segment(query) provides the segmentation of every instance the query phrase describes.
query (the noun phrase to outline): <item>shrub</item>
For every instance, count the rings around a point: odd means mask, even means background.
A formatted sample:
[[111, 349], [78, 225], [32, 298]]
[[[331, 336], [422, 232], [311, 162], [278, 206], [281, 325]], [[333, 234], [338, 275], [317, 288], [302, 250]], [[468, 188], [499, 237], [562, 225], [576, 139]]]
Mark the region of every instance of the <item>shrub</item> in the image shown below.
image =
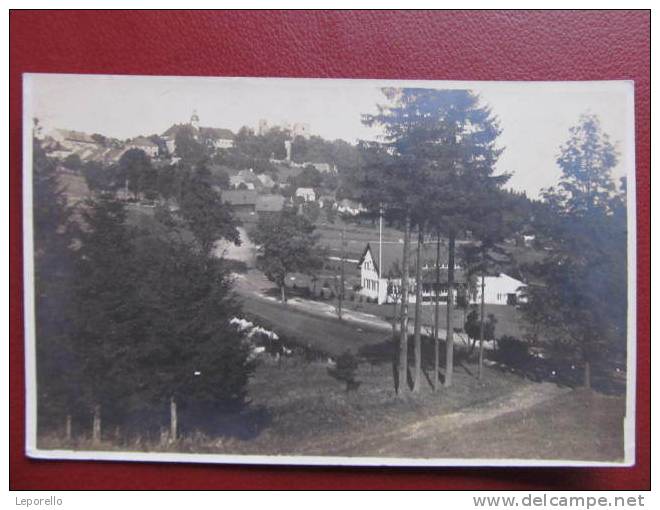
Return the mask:
[[358, 361], [355, 355], [351, 351], [346, 351], [337, 358], [336, 365], [333, 367], [328, 368], [328, 373], [336, 379], [345, 383], [346, 385], [346, 392], [357, 389], [360, 383], [355, 380], [355, 377], [358, 366]]
[[504, 335], [497, 340], [497, 345], [496, 356], [498, 360], [509, 365], [515, 366], [525, 364], [529, 359], [529, 349], [527, 343], [524, 342], [513, 336]]

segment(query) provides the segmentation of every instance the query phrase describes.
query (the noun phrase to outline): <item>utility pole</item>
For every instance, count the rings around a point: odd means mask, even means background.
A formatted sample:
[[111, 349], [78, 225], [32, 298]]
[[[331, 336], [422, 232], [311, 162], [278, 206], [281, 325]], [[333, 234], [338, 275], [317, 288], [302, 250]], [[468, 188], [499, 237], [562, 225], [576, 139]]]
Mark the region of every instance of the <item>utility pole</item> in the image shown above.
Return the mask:
[[437, 392], [439, 384], [439, 331], [438, 333], [439, 325], [439, 302], [440, 280], [440, 233], [437, 234], [435, 269], [436, 270], [435, 279], [435, 291], [434, 296], [435, 300], [434, 305], [434, 326], [433, 330], [434, 350], [434, 379], [433, 390]]
[[342, 320], [342, 308], [344, 293], [344, 288], [345, 270], [344, 266], [345, 256], [345, 225], [343, 225], [341, 233], [341, 251], [340, 274], [340, 282], [338, 296], [338, 316], [339, 320]]
[[[383, 217], [383, 208], [381, 203], [379, 210], [379, 247], [378, 270], [378, 278], [377, 289], [378, 295], [380, 298], [380, 285], [382, 277], [382, 239]], [[387, 288], [385, 297], [387, 298]]]
[[483, 263], [484, 265], [481, 271], [481, 289], [480, 312], [479, 346], [478, 369], [478, 379], [481, 380], [483, 375], [484, 340], [485, 325], [484, 324], [485, 302], [485, 275], [486, 267], [485, 269], [486, 259], [485, 250], [482, 251]]

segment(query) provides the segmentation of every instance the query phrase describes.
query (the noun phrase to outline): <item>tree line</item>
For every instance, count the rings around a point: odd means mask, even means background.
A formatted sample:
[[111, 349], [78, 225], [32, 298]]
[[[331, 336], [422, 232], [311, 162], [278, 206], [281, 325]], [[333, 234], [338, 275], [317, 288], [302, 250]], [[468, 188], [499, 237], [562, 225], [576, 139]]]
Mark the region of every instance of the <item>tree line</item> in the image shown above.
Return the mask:
[[[526, 199], [503, 189], [511, 174], [494, 172], [503, 149], [498, 146], [499, 122], [488, 107], [470, 90], [437, 90], [410, 88], [383, 88], [385, 100], [376, 113], [363, 116], [364, 124], [381, 128], [380, 140], [359, 143], [360, 158], [354, 182], [371, 214], [383, 214], [386, 221], [404, 231], [398, 306], [398, 355], [395, 362], [398, 367], [397, 391], [405, 392], [410, 371], [413, 392], [419, 392], [422, 383], [421, 324], [422, 271], [421, 248], [430, 236], [438, 239], [433, 337], [435, 348], [433, 388], [438, 389], [441, 376], [445, 387], [451, 387], [454, 362], [454, 335], [453, 312], [457, 250], [469, 273], [478, 275], [480, 290], [478, 377], [483, 377], [484, 341], [489, 325], [485, 320], [484, 283], [486, 274], [501, 267], [508, 256], [502, 242], [527, 230], [537, 234], [537, 244], [543, 246], [543, 261], [521, 266], [529, 280], [523, 312], [527, 321], [543, 329], [569, 355], [583, 363], [585, 386], [591, 383], [591, 361], [599, 354], [625, 349], [626, 291], [626, 236], [625, 185], [616, 187], [610, 174], [617, 161], [617, 153], [594, 115], [582, 115], [556, 159], [562, 172], [559, 186], [545, 190], [542, 201], [531, 207]], [[439, 322], [440, 254], [440, 238], [446, 239], [448, 254], [445, 359], [444, 375], [439, 366]], [[410, 281], [415, 281], [415, 312], [412, 368], [408, 360]], [[458, 251], [457, 239], [469, 239]]]
[[203, 168], [190, 168], [180, 196], [180, 209], [176, 214], [163, 206], [154, 216], [159, 228], [141, 229], [131, 223], [124, 203], [102, 188], [74, 210], [68, 203], [58, 179], [56, 162], [48, 158], [35, 138], [33, 156], [34, 190], [35, 293], [38, 426], [42, 429], [64, 429], [68, 438], [76, 431], [90, 431], [95, 442], [115, 428], [124, 439], [130, 434], [153, 435], [169, 423], [169, 439], [176, 440], [180, 427], [205, 427], [217, 410], [239, 410], [246, 402], [246, 385], [254, 367], [248, 359], [248, 346], [228, 321], [241, 311], [232, 291], [232, 281], [224, 260], [213, 253], [214, 242], [221, 237], [239, 243], [235, 220], [214, 191]]

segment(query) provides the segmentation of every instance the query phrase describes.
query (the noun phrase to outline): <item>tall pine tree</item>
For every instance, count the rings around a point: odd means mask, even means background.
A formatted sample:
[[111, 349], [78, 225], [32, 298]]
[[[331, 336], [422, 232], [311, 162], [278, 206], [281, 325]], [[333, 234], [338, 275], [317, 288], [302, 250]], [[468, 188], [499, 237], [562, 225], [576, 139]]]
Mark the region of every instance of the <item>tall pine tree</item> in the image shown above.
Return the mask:
[[602, 132], [598, 118], [593, 115], [583, 115], [576, 126], [571, 128], [569, 138], [561, 148], [557, 161], [562, 173], [559, 185], [545, 191], [543, 196], [548, 212], [538, 218], [535, 225], [538, 240], [546, 249], [546, 258], [528, 269], [539, 283], [528, 287], [528, 301], [523, 308], [527, 317], [552, 330], [559, 343], [570, 347], [582, 359], [584, 370], [584, 386], [591, 387], [593, 361], [604, 361], [604, 355], [625, 352], [627, 298], [626, 289], [626, 235], [625, 186], [618, 190], [610, 174], [617, 161], [617, 152], [606, 134]]

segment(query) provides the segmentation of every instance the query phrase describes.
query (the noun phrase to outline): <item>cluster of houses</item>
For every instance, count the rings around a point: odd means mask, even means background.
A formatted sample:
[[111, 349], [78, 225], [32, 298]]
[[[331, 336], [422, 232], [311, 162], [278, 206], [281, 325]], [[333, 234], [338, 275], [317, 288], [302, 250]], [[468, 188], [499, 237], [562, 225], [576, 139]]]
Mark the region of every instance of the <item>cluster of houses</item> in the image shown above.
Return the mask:
[[188, 129], [196, 140], [216, 149], [229, 149], [234, 146], [235, 136], [231, 130], [227, 129], [200, 126], [198, 113], [193, 112], [189, 122], [182, 124], [176, 124], [167, 129], [162, 135], [148, 138], [141, 136], [124, 141], [67, 129], [54, 129], [42, 136], [43, 145], [52, 157], [63, 159], [74, 154], [79, 156], [82, 161], [98, 161], [109, 164], [117, 162], [125, 152], [131, 149], [140, 149], [151, 158], [167, 158], [176, 161], [176, 137], [181, 130]]
[[[401, 243], [389, 243], [367, 244], [358, 263], [360, 271], [360, 294], [380, 304], [393, 303], [400, 301], [402, 280], [401, 263], [403, 252]], [[446, 303], [448, 298], [448, 256], [446, 246], [440, 246], [439, 271], [436, 267], [437, 243], [428, 243], [423, 245], [421, 252], [422, 270], [422, 303], [434, 303], [437, 288], [439, 301]], [[501, 272], [486, 275], [484, 279], [484, 303], [496, 305], [515, 305], [525, 300], [522, 292], [525, 286], [523, 282]], [[454, 297], [455, 303], [462, 296], [470, 303], [479, 303], [481, 299], [481, 282], [470, 281], [464, 269], [460, 265], [456, 265], [454, 275]], [[410, 289], [409, 302], [416, 303], [415, 277], [411, 275], [409, 289]], [[412, 246], [409, 260], [416, 261], [416, 247]], [[414, 266], [409, 274], [415, 275]]]
[[[200, 126], [198, 113], [194, 112], [188, 124], [174, 124], [159, 137], [146, 138], [142, 136], [122, 141], [70, 130], [56, 129], [41, 137], [45, 148], [52, 156], [63, 159], [75, 153], [83, 161], [95, 160], [110, 163], [117, 162], [125, 152], [131, 149], [140, 149], [151, 158], [168, 158], [170, 162], [176, 159], [176, 138], [181, 129], [188, 129], [198, 141], [216, 149], [232, 149], [236, 138], [230, 130]], [[240, 216], [277, 213], [288, 203], [317, 203], [322, 209], [328, 201], [339, 214], [355, 216], [366, 211], [359, 202], [348, 199], [336, 201], [333, 196], [319, 194], [311, 187], [298, 187], [290, 200], [275, 191], [276, 181], [267, 173], [257, 173], [249, 168], [229, 174], [230, 190], [221, 190], [222, 198]], [[396, 302], [400, 297], [402, 244], [387, 242], [366, 246], [358, 263], [360, 274], [360, 293], [380, 304]], [[446, 302], [448, 296], [446, 247], [441, 246], [439, 282], [435, 264], [437, 245], [432, 243], [423, 245], [422, 254], [422, 302], [433, 302], [438, 288], [439, 299]], [[484, 299], [487, 304], [514, 305], [524, 299], [520, 293], [526, 284], [504, 273], [490, 274], [485, 277]], [[481, 286], [469, 281], [462, 267], [457, 266], [454, 277], [456, 299], [462, 296], [469, 302], [479, 302], [481, 298]], [[334, 166], [328, 163], [296, 163], [291, 160], [291, 145], [290, 141], [286, 145], [286, 161], [274, 161], [284, 164], [283, 168], [294, 175], [309, 164], [321, 172], [335, 172]], [[309, 125], [297, 124], [289, 128], [295, 136], [309, 137]], [[416, 295], [414, 278], [410, 278], [410, 301], [414, 303]], [[260, 133], [272, 128], [263, 120], [258, 124]], [[410, 260], [415, 260], [413, 251]], [[68, 180], [76, 179], [72, 174]]]

